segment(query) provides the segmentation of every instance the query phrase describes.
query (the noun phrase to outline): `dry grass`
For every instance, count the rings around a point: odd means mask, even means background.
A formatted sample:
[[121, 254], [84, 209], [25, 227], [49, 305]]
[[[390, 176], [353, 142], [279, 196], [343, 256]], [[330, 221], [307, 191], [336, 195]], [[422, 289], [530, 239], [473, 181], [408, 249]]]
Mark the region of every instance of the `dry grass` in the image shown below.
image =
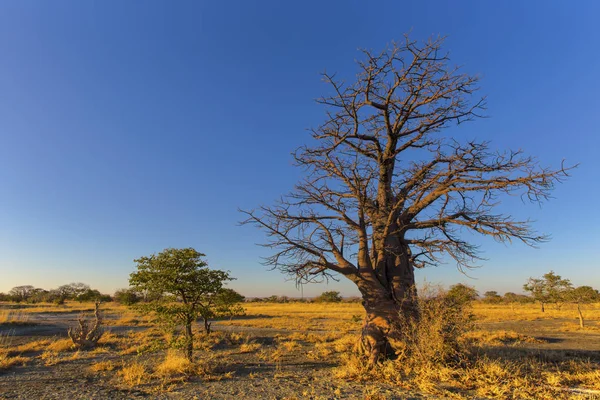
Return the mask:
[[[521, 343], [543, 343], [538, 339], [511, 331], [457, 331], [454, 327], [464, 325], [462, 314], [444, 311], [445, 304], [432, 302], [425, 310], [421, 309], [421, 320], [419, 324], [408, 328], [409, 338], [403, 345], [396, 360], [386, 360], [375, 366], [369, 365], [366, 358], [349, 352], [343, 352], [341, 366], [333, 371], [338, 378], [363, 382], [385, 382], [440, 397], [457, 398], [548, 399], [574, 399], [576, 394], [569, 389], [575, 387], [594, 390], [600, 389], [600, 375], [598, 363], [574, 358], [566, 353], [523, 349], [516, 346]], [[448, 337], [448, 332], [452, 332], [455, 337]]]
[[252, 353], [256, 352], [262, 348], [262, 345], [259, 343], [243, 343], [240, 347], [240, 352], [243, 353]]
[[105, 361], [100, 361], [95, 363], [90, 366], [90, 370], [94, 372], [108, 371], [112, 371], [116, 369], [118, 367], [117, 366], [113, 361], [109, 360], [103, 360]]
[[42, 340], [38, 340], [30, 342], [20, 345], [16, 347], [16, 351], [22, 353], [37, 352], [42, 351], [47, 349], [51, 342], [52, 341], [48, 339], [44, 339]]
[[[267, 378], [289, 379], [288, 364], [303, 358], [327, 363], [340, 362], [333, 372], [336, 378], [368, 383], [362, 397], [376, 399], [385, 398], [380, 382], [425, 393], [438, 398], [488, 398], [551, 399], [576, 398], [567, 388], [600, 389], [600, 374], [597, 362], [576, 358], [572, 352], [534, 349], [544, 342], [526, 333], [509, 330], [474, 330], [460, 335], [454, 344], [467, 352], [453, 357], [437, 357], [448, 349], [436, 345], [436, 334], [442, 325], [429, 325], [429, 330], [415, 327], [419, 352], [427, 356], [415, 359], [410, 351], [401, 354], [397, 360], [385, 361], [375, 367], [369, 366], [364, 359], [353, 354], [357, 341], [364, 311], [358, 303], [247, 303], [246, 317], [217, 323], [224, 325], [282, 329], [281, 333], [273, 338], [273, 344], [268, 340], [257, 341], [248, 334], [216, 331], [209, 335], [204, 334], [198, 324], [194, 341], [196, 358], [193, 363], [174, 351], [164, 352], [171, 339], [168, 333], [152, 327], [118, 334], [107, 332], [100, 341], [101, 346], [91, 353], [75, 353], [68, 339], [43, 339], [11, 347], [10, 338], [0, 338], [0, 369], [29, 362], [53, 365], [82, 357], [111, 358], [119, 354], [126, 360], [132, 360], [131, 354], [143, 354], [144, 364], [139, 362], [102, 360], [90, 365], [92, 372], [115, 371], [119, 381], [129, 387], [149, 383], [175, 385], [191, 376], [200, 377], [204, 380], [218, 380], [232, 376], [231, 366], [241, 362], [273, 364], [275, 370]], [[577, 326], [576, 309], [566, 303], [559, 311], [551, 304], [543, 314], [536, 304], [512, 305], [493, 305], [475, 302], [471, 311], [478, 322], [556, 320], [555, 324], [544, 324], [559, 332], [567, 332], [571, 335], [597, 335], [600, 328], [600, 304], [585, 305], [582, 310], [588, 326], [582, 330]], [[126, 307], [105, 307], [113, 325], [145, 325], [148, 321], [131, 313]], [[25, 308], [18, 312], [25, 321], [30, 312], [68, 312], [94, 308], [91, 304], [72, 303], [65, 306], [44, 305]], [[266, 379], [262, 372], [253, 372], [250, 379]]]
[[16, 365], [24, 365], [29, 359], [25, 357], [21, 356], [12, 356], [6, 351], [0, 350], [0, 371], [4, 370]]
[[323, 330], [343, 333], [353, 331], [360, 327], [360, 321], [365, 314], [360, 304], [350, 303], [246, 303], [244, 307], [249, 318], [219, 322], [224, 325], [263, 328], [283, 329], [292, 331]]
[[282, 342], [281, 345], [286, 351], [290, 352], [301, 347], [301, 345], [296, 341], [293, 340], [289, 341]]
[[189, 375], [194, 374], [196, 369], [193, 363], [185, 357], [179, 353], [173, 351], [169, 351], [163, 361], [155, 368], [155, 372], [157, 376], [164, 377], [172, 377], [184, 375], [185, 376]]
[[139, 385], [143, 383], [148, 379], [148, 376], [145, 365], [135, 361], [131, 363], [123, 365], [122, 369], [118, 373], [118, 375], [121, 379], [124, 384], [128, 386], [134, 386]]
[[460, 364], [413, 364], [406, 360], [386, 361], [374, 367], [370, 366], [363, 357], [351, 354], [345, 354], [342, 359], [342, 366], [335, 370], [334, 375], [339, 378], [365, 382], [377, 381], [395, 384], [402, 387], [442, 397], [459, 398], [468, 398], [479, 397], [490, 398], [543, 399], [547, 398], [560, 399], [573, 398], [573, 393], [564, 390], [573, 386], [589, 389], [600, 389], [600, 375], [597, 364], [571, 361], [563, 362], [542, 362], [533, 357], [515, 361], [504, 359], [493, 359], [485, 357], [469, 359]]
[[0, 334], [0, 372], [16, 365], [21, 365], [25, 364], [28, 359], [19, 355], [14, 355], [11, 349], [13, 339], [12, 334], [9, 333], [5, 334]]
[[[576, 304], [567, 303], [560, 305], [560, 309], [555, 305], [546, 305], [546, 310], [542, 313], [539, 304], [534, 303], [509, 305], [505, 304], [488, 304], [481, 302], [475, 302], [473, 305], [473, 311], [477, 320], [481, 322], [525, 321], [563, 319], [576, 319], [577, 315]], [[597, 321], [600, 320], [600, 303], [582, 305], [582, 312], [585, 319]]]
[[51, 342], [47, 345], [45, 350], [51, 352], [57, 353], [61, 353], [73, 350], [74, 346], [71, 340], [69, 339], [59, 339], [52, 342]]
[[491, 331], [479, 330], [476, 330], [465, 333], [461, 338], [467, 342], [479, 344], [492, 345], [515, 345], [523, 343], [545, 343], [544, 340], [521, 334], [513, 331], [501, 330]]
[[0, 310], [0, 325], [12, 325], [16, 326], [29, 325], [33, 325], [36, 324], [32, 322], [29, 315], [20, 311]]
[[[0, 303], [0, 307], [5, 304], [11, 307], [16, 308], [19, 312], [36, 314], [39, 313], [68, 313], [86, 311], [94, 311], [94, 302], [87, 303], [85, 302], [81, 303], [74, 301], [68, 301], [62, 305], [58, 305], [51, 303], [22, 304], [6, 303]], [[113, 303], [108, 303], [111, 305], [102, 310], [107, 310], [116, 311], [120, 310], [125, 311], [126, 307]]]

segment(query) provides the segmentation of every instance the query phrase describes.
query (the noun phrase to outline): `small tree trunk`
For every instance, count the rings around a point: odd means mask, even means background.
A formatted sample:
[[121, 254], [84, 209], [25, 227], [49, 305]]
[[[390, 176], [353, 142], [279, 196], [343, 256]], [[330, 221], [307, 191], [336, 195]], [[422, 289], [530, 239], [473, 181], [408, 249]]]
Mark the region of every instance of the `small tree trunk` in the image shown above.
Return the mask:
[[209, 318], [203, 318], [204, 322], [204, 326], [206, 334], [210, 334], [211, 332], [211, 324], [208, 319]]
[[186, 346], [186, 356], [188, 360], [192, 361], [193, 353], [193, 338], [192, 325], [191, 321], [187, 321], [185, 326]]
[[544, 304], [545, 303], [541, 302], [541, 311], [542, 313], [546, 311], [545, 310]]
[[579, 322], [580, 328], [584, 328], [584, 319], [581, 311], [580, 304], [578, 301], [577, 305], [577, 309], [579, 318]]

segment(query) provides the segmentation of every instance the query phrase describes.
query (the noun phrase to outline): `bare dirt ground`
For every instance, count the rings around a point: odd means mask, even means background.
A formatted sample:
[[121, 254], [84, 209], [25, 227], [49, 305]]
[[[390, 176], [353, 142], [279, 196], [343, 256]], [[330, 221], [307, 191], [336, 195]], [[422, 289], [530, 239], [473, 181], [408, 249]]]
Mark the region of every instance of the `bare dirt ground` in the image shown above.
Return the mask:
[[[319, 315], [311, 320], [305, 320], [308, 330], [298, 329], [298, 324], [290, 322], [288, 326], [278, 326], [275, 322], [279, 316], [260, 313], [230, 321], [215, 322], [213, 336], [221, 338], [208, 347], [196, 349], [197, 360], [208, 359], [216, 368], [205, 374], [186, 376], [176, 374], [165, 378], [142, 379], [137, 385], [125, 384], [119, 370], [132, 363], [143, 365], [149, 377], [167, 353], [166, 349], [141, 343], [135, 351], [126, 350], [127, 341], [152, 330], [152, 326], [136, 323], [130, 325], [119, 323], [119, 315], [107, 313], [106, 318], [109, 341], [102, 345], [101, 351], [85, 352], [64, 351], [52, 352], [45, 347], [43, 340], [55, 341], [66, 338], [67, 327], [75, 325], [80, 311], [30, 313], [26, 324], [0, 325], [0, 336], [9, 337], [11, 347], [15, 349], [36, 342], [42, 343], [41, 348], [19, 352], [25, 361], [0, 371], [0, 398], [13, 399], [133, 399], [141, 398], [170, 399], [418, 399], [443, 397], [420, 394], [392, 384], [352, 382], [336, 378], [333, 371], [340, 361], [340, 355], [335, 352], [318, 357], [319, 338], [337, 334], [335, 327], [340, 318], [325, 318]], [[491, 322], [478, 323], [480, 329], [492, 331], [508, 330], [539, 339], [539, 341], [506, 344], [513, 350], [527, 352], [560, 352], [600, 364], [600, 331], [564, 331], [559, 328], [573, 320], [556, 318], [550, 319]], [[111, 364], [115, 368], [95, 371], [91, 367], [100, 363]], [[257, 347], [257, 351], [242, 351], [242, 343], [252, 343]], [[584, 398], [600, 398], [593, 392], [588, 392]], [[316, 327], [332, 325], [334, 329], [314, 329]], [[354, 328], [348, 328], [344, 333], [351, 333]]]
[[[335, 363], [309, 359], [306, 355], [311, 343], [299, 343], [297, 348], [284, 354], [277, 360], [257, 360], [254, 354], [245, 354], [226, 347], [213, 349], [211, 353], [226, 353], [227, 361], [216, 378], [191, 377], [182, 382], [170, 382], [157, 389], [156, 384], [142, 384], [132, 388], [122, 385], [113, 371], [97, 373], [90, 370], [90, 364], [101, 361], [113, 361], [118, 365], [133, 361], [150, 365], [163, 355], [165, 351], [141, 355], [98, 354], [48, 365], [39, 358], [41, 352], [34, 352], [26, 363], [0, 372], [0, 398], [13, 399], [130, 399], [145, 398], [162, 399], [278, 399], [313, 398], [332, 399], [339, 398], [362, 399], [371, 392], [393, 399], [419, 399], [423, 397], [390, 385], [365, 385], [336, 379], [330, 375]], [[15, 347], [42, 339], [66, 338], [67, 327], [76, 325], [79, 312], [63, 313], [32, 314], [27, 325], [0, 326], [0, 335], [11, 334], [11, 345]], [[297, 332], [293, 330], [221, 325], [216, 321], [213, 328], [217, 332], [242, 332], [248, 335], [246, 340], [259, 344], [265, 349], [276, 348], [276, 336]], [[133, 331], [142, 331], [150, 328], [142, 326], [112, 325], [106, 331], [125, 336]], [[316, 335], [327, 333], [322, 331], [305, 331]], [[200, 351], [198, 357], [205, 356]]]

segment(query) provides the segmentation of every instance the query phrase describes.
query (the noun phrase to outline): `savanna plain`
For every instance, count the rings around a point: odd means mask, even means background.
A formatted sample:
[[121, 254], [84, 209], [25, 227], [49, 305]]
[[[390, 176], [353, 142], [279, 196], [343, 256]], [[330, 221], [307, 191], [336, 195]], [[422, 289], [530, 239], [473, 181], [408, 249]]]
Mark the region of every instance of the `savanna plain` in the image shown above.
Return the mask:
[[429, 322], [420, 324], [410, 356], [401, 354], [372, 366], [353, 351], [359, 338], [364, 312], [360, 302], [317, 303], [283, 300], [287, 302], [245, 302], [244, 314], [214, 321], [208, 335], [199, 321], [194, 328], [194, 358], [189, 361], [173, 341], [173, 330], [162, 327], [151, 314], [141, 314], [130, 307], [113, 302], [100, 304], [102, 335], [93, 350], [77, 350], [67, 335], [68, 328], [76, 326], [79, 319], [93, 317], [94, 303], [68, 302], [62, 305], [0, 303], [0, 397], [19, 399], [106, 399], [110, 398], [207, 399], [259, 398], [272, 399], [409, 399], [437, 398], [484, 399], [488, 398], [541, 399], [600, 398], [600, 303], [586, 304], [582, 310], [586, 323], [582, 329], [579, 324], [577, 309], [574, 304], [550, 305], [542, 313], [538, 304], [490, 304], [477, 300], [465, 309], [470, 328], [459, 331], [455, 338], [462, 351], [450, 362], [444, 356], [446, 341], [439, 336], [453, 336], [452, 325], [438, 323], [439, 310], [431, 309], [423, 314]]

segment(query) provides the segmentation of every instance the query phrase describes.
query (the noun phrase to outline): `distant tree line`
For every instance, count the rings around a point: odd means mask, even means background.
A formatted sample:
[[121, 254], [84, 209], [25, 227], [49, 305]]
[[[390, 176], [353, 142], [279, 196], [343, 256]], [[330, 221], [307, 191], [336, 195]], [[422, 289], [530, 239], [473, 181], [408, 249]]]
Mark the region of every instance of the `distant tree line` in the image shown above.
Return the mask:
[[472, 287], [461, 283], [451, 286], [448, 291], [448, 296], [460, 302], [466, 303], [477, 300], [484, 303], [493, 304], [540, 303], [540, 312], [545, 312], [548, 304], [554, 305], [556, 309], [560, 309], [563, 304], [568, 303], [576, 304], [580, 325], [583, 328], [585, 324], [582, 312], [582, 305], [600, 301], [600, 292], [590, 286], [583, 286], [575, 287], [568, 278], [567, 280], [553, 271], [549, 271], [540, 278], [529, 278], [523, 286], [524, 291], [530, 295], [518, 294], [509, 291], [502, 296], [495, 291], [486, 291], [482, 296]]
[[0, 292], [0, 301], [9, 301], [19, 303], [28, 303], [32, 304], [45, 302], [49, 303], [62, 304], [68, 300], [83, 302], [97, 301], [104, 302], [112, 301], [112, 296], [102, 293], [96, 289], [92, 289], [89, 285], [78, 282], [62, 285], [55, 289], [48, 290], [28, 285], [17, 286], [13, 288], [6, 294]]
[[318, 296], [311, 298], [302, 298], [283, 296], [274, 295], [266, 297], [254, 297], [246, 299], [246, 302], [279, 303], [336, 303], [340, 302], [349, 303], [359, 303], [363, 300], [358, 296], [348, 297], [342, 297], [340, 291], [325, 291]]

